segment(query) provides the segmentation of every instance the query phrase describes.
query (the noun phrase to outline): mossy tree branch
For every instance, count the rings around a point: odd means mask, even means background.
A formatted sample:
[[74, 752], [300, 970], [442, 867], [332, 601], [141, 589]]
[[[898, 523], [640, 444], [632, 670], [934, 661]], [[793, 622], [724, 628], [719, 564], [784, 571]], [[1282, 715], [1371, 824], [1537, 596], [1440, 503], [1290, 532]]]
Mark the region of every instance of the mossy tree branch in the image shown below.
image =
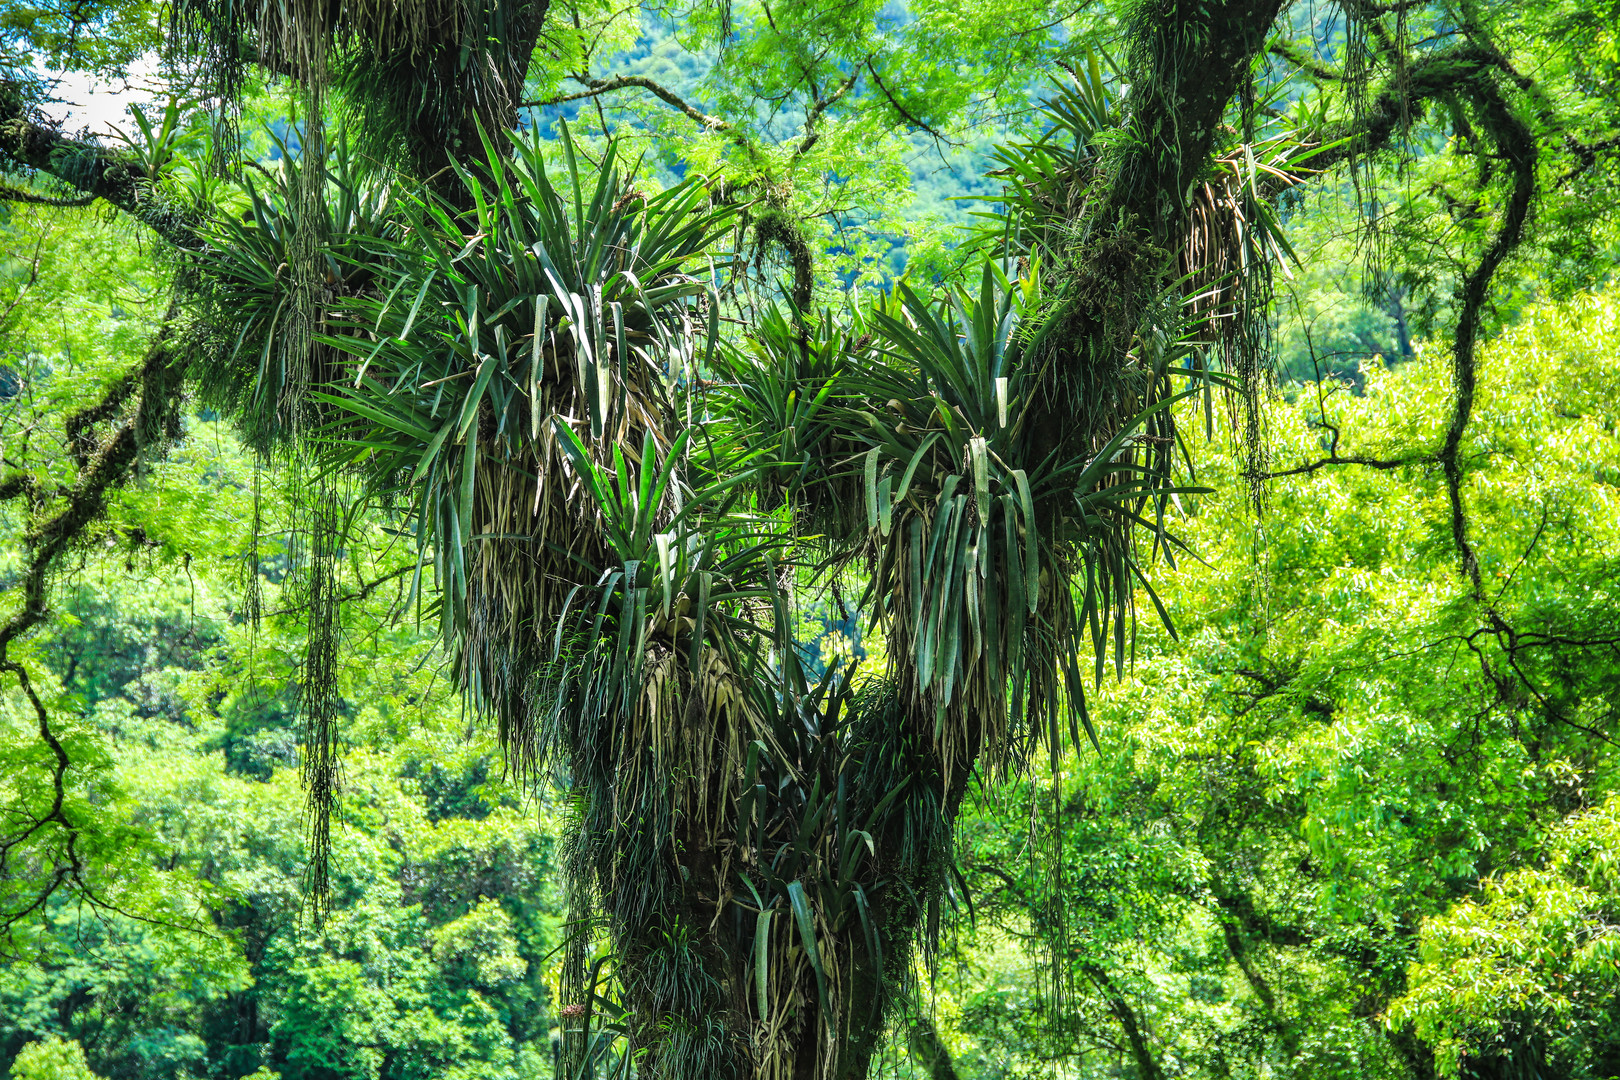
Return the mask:
[[1310, 160], [1311, 168], [1324, 171], [1386, 149], [1393, 140], [1422, 118], [1425, 105], [1435, 99], [1459, 91], [1488, 71], [1503, 67], [1502, 57], [1494, 50], [1468, 41], [1449, 48], [1435, 51], [1403, 68], [1384, 85], [1361, 116], [1322, 131], [1316, 140], [1327, 148]]
[[[177, 310], [173, 307], [135, 372], [116, 383], [101, 400], [68, 418], [70, 448], [79, 464], [78, 476], [63, 494], [60, 508], [30, 525], [23, 538], [26, 560], [18, 593], [22, 602], [0, 626], [0, 670], [15, 676], [35, 715], [40, 739], [51, 751], [52, 802], [48, 810], [0, 837], [0, 878], [21, 872], [12, 861], [37, 857], [37, 836], [53, 825], [63, 834], [54, 848], [53, 863], [24, 905], [0, 911], [0, 937], [41, 908], [58, 891], [69, 884], [79, 887], [93, 905], [98, 902], [84, 877], [84, 865], [76, 849], [83, 826], [66, 809], [71, 760], [24, 664], [10, 655], [11, 646], [35, 630], [50, 617], [49, 586], [62, 557], [82, 540], [85, 530], [105, 511], [109, 495], [132, 475], [142, 456], [158, 453], [180, 435], [179, 406], [184, 367], [174, 342], [173, 320]], [[93, 451], [81, 447], [90, 426], [118, 414], [138, 385], [140, 397], [126, 419]], [[19, 474], [3, 485], [20, 493], [31, 488]]]
[[1067, 443], [1089, 443], [1109, 429], [1142, 388], [1137, 380], [1121, 380], [1128, 351], [1149, 310], [1175, 274], [1176, 254], [1186, 246], [1192, 225], [1193, 191], [1209, 168], [1220, 123], [1249, 76], [1283, 4], [1280, 0], [1233, 0], [1209, 5], [1193, 0], [1155, 0], [1137, 8], [1130, 23], [1131, 44], [1126, 79], [1132, 87], [1123, 137], [1097, 179], [1098, 194], [1087, 198], [1072, 228], [1077, 239], [1068, 261], [1065, 299], [1052, 315], [1047, 333], [1050, 448], [1055, 451]]
[[63, 197], [51, 196], [6, 184], [0, 184], [0, 201], [39, 205], [61, 208], [81, 207], [91, 205], [97, 198], [93, 195], [67, 196]]
[[1462, 490], [1463, 471], [1460, 459], [1461, 443], [1471, 418], [1477, 381], [1476, 348], [1490, 284], [1500, 266], [1521, 243], [1536, 189], [1537, 146], [1531, 132], [1490, 79], [1481, 76], [1468, 86], [1482, 127], [1512, 171], [1512, 185], [1499, 228], [1474, 269], [1464, 279], [1452, 350], [1455, 383], [1452, 413], [1438, 458], [1446, 477], [1454, 543], [1457, 548], [1463, 574], [1469, 579], [1478, 602], [1485, 603], [1484, 590], [1477, 556], [1468, 537], [1467, 519]]
[[[81, 197], [52, 202], [49, 197], [30, 197], [23, 200], [58, 205], [81, 205], [98, 198], [141, 221], [170, 242], [184, 247], [193, 240], [190, 226], [171, 211], [154, 203], [150, 197], [150, 177], [140, 164], [128, 155], [96, 143], [68, 138], [58, 131], [31, 119], [21, 96], [13, 85], [0, 82], [0, 162], [54, 177], [81, 193]], [[2, 190], [0, 198], [14, 198]]]

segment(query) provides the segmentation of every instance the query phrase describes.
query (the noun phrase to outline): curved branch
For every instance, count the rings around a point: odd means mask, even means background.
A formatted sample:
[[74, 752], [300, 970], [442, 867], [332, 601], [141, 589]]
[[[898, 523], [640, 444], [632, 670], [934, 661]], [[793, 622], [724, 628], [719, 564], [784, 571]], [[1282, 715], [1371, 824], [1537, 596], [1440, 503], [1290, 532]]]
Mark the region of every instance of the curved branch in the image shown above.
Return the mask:
[[[180, 435], [178, 405], [185, 366], [170, 342], [170, 326], [176, 309], [172, 306], [162, 328], [146, 353], [137, 376], [126, 377], [109, 390], [104, 400], [69, 418], [68, 428], [82, 436], [88, 425], [117, 411], [138, 381], [141, 393], [132, 415], [92, 454], [76, 446], [73, 453], [80, 466], [77, 481], [65, 492], [66, 506], [28, 529], [23, 542], [28, 553], [19, 590], [22, 603], [0, 626], [0, 671], [14, 675], [36, 714], [39, 736], [52, 753], [52, 807], [20, 830], [0, 837], [0, 879], [8, 876], [10, 856], [45, 826], [56, 823], [66, 835], [63, 856], [24, 908], [0, 911], [0, 934], [32, 914], [69, 880], [85, 887], [76, 848], [79, 832], [64, 810], [71, 759], [51, 726], [50, 714], [35, 690], [27, 668], [9, 654], [10, 645], [32, 631], [49, 616], [49, 582], [59, 560], [106, 508], [108, 492], [124, 483], [148, 448], [165, 444]], [[32, 489], [31, 481], [19, 473], [0, 485], [7, 497]], [[85, 892], [94, 903], [100, 903], [86, 887]]]
[[0, 201], [23, 203], [66, 208], [87, 206], [94, 202], [97, 196], [90, 194], [73, 197], [55, 197], [44, 195], [6, 184], [0, 184]]
[[1141, 1021], [1123, 993], [1099, 964], [1086, 962], [1080, 965], [1082, 971], [1097, 986], [1109, 1008], [1113, 1012], [1125, 1035], [1137, 1067], [1137, 1075], [1143, 1080], [1162, 1080], [1164, 1074], [1153, 1054]]
[[1360, 118], [1322, 132], [1319, 142], [1327, 148], [1311, 158], [1308, 165], [1315, 170], [1326, 170], [1357, 157], [1376, 152], [1389, 144], [1392, 139], [1422, 116], [1422, 105], [1434, 98], [1463, 89], [1486, 71], [1504, 66], [1501, 54], [1470, 42], [1433, 53], [1414, 63], [1388, 82]]
[[803, 126], [804, 136], [793, 152], [792, 157], [795, 161], [808, 152], [820, 139], [820, 133], [814, 129], [826, 111], [846, 94], [855, 85], [857, 74], [851, 74], [834, 92], [824, 98], [817, 98], [808, 112]]
[[1252, 900], [1245, 896], [1240, 898], [1226, 891], [1219, 877], [1211, 875], [1210, 889], [1220, 908], [1218, 919], [1229, 954], [1242, 972], [1246, 981], [1261, 1003], [1268, 1020], [1280, 1036], [1286, 1058], [1291, 1061], [1298, 1055], [1300, 1033], [1279, 1009], [1275, 991], [1256, 964], [1244, 933], [1244, 909], [1252, 909]]
[[1453, 537], [1464, 573], [1472, 584], [1477, 600], [1485, 602], [1478, 558], [1467, 536], [1467, 523], [1461, 488], [1462, 470], [1459, 455], [1461, 442], [1471, 416], [1476, 386], [1476, 348], [1488, 287], [1499, 266], [1520, 243], [1536, 187], [1537, 145], [1526, 123], [1516, 115], [1493, 82], [1481, 78], [1470, 89], [1480, 110], [1482, 125], [1513, 172], [1513, 186], [1497, 234], [1463, 284], [1461, 305], [1452, 348], [1455, 384], [1454, 406], [1442, 448], [1437, 456], [1445, 475], [1451, 508]]
[[[143, 447], [178, 433], [176, 407], [183, 374], [183, 363], [172, 353], [168, 320], [142, 362], [140, 376], [142, 394], [134, 414], [93, 455], [84, 457], [78, 479], [67, 492], [67, 505], [53, 517], [30, 528], [24, 540], [29, 556], [22, 583], [23, 604], [0, 628], [0, 662], [5, 662], [8, 645], [30, 631], [48, 615], [47, 587], [49, 572], [66, 549], [105, 508], [108, 490], [119, 487], [133, 468]], [[128, 382], [122, 379], [107, 394], [119, 400], [129, 394]], [[68, 423], [75, 430], [82, 427], [76, 414]], [[99, 406], [91, 406], [86, 412], [95, 414]]]
[[1392, 470], [1433, 460], [1427, 457], [1388, 459], [1382, 459], [1359, 456], [1342, 456], [1334, 454], [1327, 457], [1291, 468], [1263, 473], [1261, 478], [1267, 481], [1284, 477], [1313, 473], [1325, 467], [1341, 465], [1356, 465], [1379, 470]]
[[648, 91], [707, 130], [721, 132], [734, 131], [734, 125], [722, 119], [705, 113], [662, 84], [643, 76], [617, 76], [607, 79], [597, 79], [584, 74], [572, 77], [585, 85], [587, 89], [576, 93], [523, 102], [517, 108], [543, 107], [592, 98], [626, 88], [640, 88]]
[[954, 145], [951, 141], [930, 125], [918, 118], [905, 108], [884, 83], [873, 61], [868, 59], [866, 64], [875, 84], [902, 120], [914, 127], [925, 132], [937, 142], [943, 142], [949, 145]]
[[918, 1010], [914, 1016], [908, 1018], [905, 1024], [908, 1049], [912, 1058], [921, 1064], [929, 1080], [960, 1080], [948, 1049], [939, 1037], [936, 1029], [930, 1018]]
[[707, 114], [661, 83], [644, 76], [628, 75], [602, 79], [594, 78], [587, 73], [570, 76], [575, 80], [585, 85], [588, 89], [575, 93], [520, 103], [514, 108], [535, 108], [594, 98], [623, 89], [641, 89], [649, 92], [693, 121], [706, 131], [727, 134], [735, 144], [758, 162], [759, 158], [754, 146], [744, 129], [724, 119]]
[[1588, 144], [1581, 142], [1572, 135], [1565, 135], [1564, 145], [1577, 159], [1577, 164], [1556, 179], [1554, 187], [1560, 187], [1595, 167], [1603, 154], [1620, 148], [1620, 136]]
[[1319, 60], [1291, 43], [1279, 40], [1269, 44], [1267, 52], [1286, 61], [1303, 72], [1320, 81], [1341, 82], [1345, 77], [1343, 71]]

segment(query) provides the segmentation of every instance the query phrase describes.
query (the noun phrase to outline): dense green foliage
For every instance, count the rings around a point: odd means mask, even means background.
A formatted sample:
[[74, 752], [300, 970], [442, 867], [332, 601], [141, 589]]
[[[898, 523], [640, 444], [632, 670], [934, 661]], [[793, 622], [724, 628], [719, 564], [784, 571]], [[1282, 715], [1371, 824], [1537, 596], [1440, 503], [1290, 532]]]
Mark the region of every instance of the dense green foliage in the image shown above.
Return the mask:
[[[1604, 360], [1620, 341], [1620, 308], [1611, 294], [1538, 310], [1485, 354], [1486, 385], [1473, 430], [1481, 460], [1470, 481], [1487, 587], [1514, 636], [1477, 633], [1467, 583], [1457, 577], [1438, 476], [1350, 467], [1275, 480], [1265, 518], [1255, 522], [1236, 493], [1205, 503], [1184, 529], [1209, 566], [1190, 561], [1158, 582], [1184, 641], [1143, 634], [1134, 673], [1096, 704], [1102, 752], [1073, 759], [1055, 783], [986, 797], [971, 840], [981, 923], [964, 948], [970, 974], [943, 977], [943, 1016], [962, 1037], [963, 1058], [997, 1060], [1012, 1039], [1030, 1076], [1050, 1058], [1082, 1052], [1100, 1063], [1130, 1055], [1122, 1004], [1161, 1075], [1259, 1075], [1266, 1064], [1307, 1076], [1508, 1075], [1529, 1055], [1542, 1075], [1608, 1077], [1616, 1067], [1613, 951], [1615, 762], [1611, 732], [1620, 698], [1617, 473], [1617, 375]], [[1445, 391], [1444, 365], [1424, 356], [1391, 372], [1369, 372], [1365, 397], [1303, 387], [1271, 412], [1278, 465], [1319, 459], [1324, 421], [1340, 428], [1355, 451], [1397, 457], [1402, 446], [1435, 438], [1430, 403]], [[1041, 952], [1036, 967], [996, 967], [996, 943], [1032, 935], [1043, 921], [1059, 921], [1067, 952]], [[1062, 866], [1061, 877], [1024, 872], [1015, 853], [1031, 841]], [[1217, 489], [1233, 491], [1217, 446], [1194, 450]]]
[[[1262, 0], [1117, 5], [617, 5], [539, 0], [177, 0], [171, 10], [114, 2], [9, 6], [0, 22], [0, 569], [0, 1058], [16, 1077], [400, 1079], [447, 1075], [858, 1080], [868, 1076], [1613, 1076], [1620, 1069], [1614, 739], [1620, 699], [1615, 347], [1617, 38], [1611, 3], [1292, 5]], [[107, 73], [150, 64], [165, 93], [114, 146], [65, 135], [43, 120], [44, 66]], [[947, 198], [995, 196], [977, 218]]]
[[[562, 937], [554, 873], [557, 830], [548, 803], [502, 780], [490, 745], [466, 741], [464, 725], [402, 600], [403, 575], [383, 561], [363, 561], [372, 588], [345, 606], [345, 637], [358, 644], [341, 673], [347, 744], [331, 916], [317, 928], [306, 908], [306, 810], [298, 775], [297, 683], [304, 645], [278, 528], [266, 527], [260, 626], [245, 618], [242, 567], [254, 513], [276, 519], [286, 508], [253, 464], [219, 423], [195, 419], [187, 444], [168, 455], [113, 505], [77, 572], [57, 584], [55, 629], [34, 642], [38, 690], [58, 710], [82, 717], [62, 732], [74, 755], [68, 790], [109, 846], [84, 853], [96, 862], [91, 897], [53, 893], [10, 943], [11, 962], [0, 975], [0, 1045], [8, 1059], [48, 1037], [71, 1039], [100, 1076], [243, 1076], [262, 1068], [303, 1077], [549, 1076], [556, 979], [546, 960]], [[63, 351], [40, 358], [9, 406], [50, 423], [64, 412], [52, 399], [104, 374], [117, 357]], [[26, 783], [38, 757], [19, 698], [5, 699], [7, 774]], [[68, 233], [87, 247], [118, 242], [106, 225], [86, 218]], [[77, 302], [109, 319], [108, 299], [80, 293]], [[47, 1068], [18, 1058], [17, 1076]], [[7, 444], [8, 457], [24, 458], [23, 444]], [[64, 292], [37, 311], [69, 301]], [[14, 798], [49, 794], [15, 789]]]
[[[1310, 1076], [1404, 1075], [1433, 1052], [1442, 1075], [1484, 1072], [1491, 1057], [1528, 1045], [1558, 1075], [1610, 1076], [1613, 1058], [1614, 790], [1607, 731], [1617, 701], [1615, 477], [1620, 475], [1611, 351], [1620, 345], [1620, 315], [1609, 297], [1538, 311], [1487, 351], [1475, 496], [1488, 576], [1508, 617], [1544, 628], [1510, 654], [1495, 640], [1471, 650], [1439, 486], [1417, 472], [1345, 469], [1275, 481], [1266, 518], [1251, 518], [1219, 442], [1191, 441], [1200, 476], [1226, 493], [1181, 526], [1202, 557], [1157, 581], [1184, 641], [1144, 632], [1130, 676], [1093, 700], [1102, 752], [1074, 755], [1059, 774], [985, 796], [962, 829], [974, 914], [915, 1008], [929, 1013], [961, 1076], [1042, 1076], [1059, 1059], [1104, 1075], [1134, 1063], [1125, 1016], [1162, 1074], [1247, 1075], [1266, 1063]], [[106, 819], [128, 822], [154, 864], [205, 888], [212, 919], [182, 930], [87, 913], [66, 899], [0, 985], [15, 1076], [67, 1075], [43, 1063], [53, 1036], [78, 1041], [98, 1076], [245, 1075], [264, 1065], [285, 1075], [415, 1076], [457, 1067], [489, 1075], [550, 1074], [548, 953], [558, 941], [551, 818], [524, 807], [445, 702], [387, 583], [353, 613], [354, 658], [346, 673], [348, 754], [333, 919], [319, 932], [300, 916], [305, 832], [288, 677], [299, 658], [298, 625], [272, 613], [256, 634], [241, 620], [240, 525], [251, 512], [251, 463], [224, 432], [206, 425], [108, 520], [107, 546], [64, 587], [60, 627], [42, 645], [49, 669], [87, 718], [83, 737], [105, 747]], [[1369, 379], [1365, 397], [1301, 387], [1271, 410], [1279, 466], [1318, 455], [1324, 417], [1360, 452], [1382, 455], [1423, 437], [1445, 369], [1422, 359]], [[1535, 691], [1504, 695], [1484, 666], [1519, 662]], [[1021, 853], [1030, 842], [1064, 871], [1047, 879]], [[107, 242], [106, 226], [87, 221], [74, 229], [85, 243]], [[1041, 922], [1057, 921], [1068, 951], [1053, 954]]]

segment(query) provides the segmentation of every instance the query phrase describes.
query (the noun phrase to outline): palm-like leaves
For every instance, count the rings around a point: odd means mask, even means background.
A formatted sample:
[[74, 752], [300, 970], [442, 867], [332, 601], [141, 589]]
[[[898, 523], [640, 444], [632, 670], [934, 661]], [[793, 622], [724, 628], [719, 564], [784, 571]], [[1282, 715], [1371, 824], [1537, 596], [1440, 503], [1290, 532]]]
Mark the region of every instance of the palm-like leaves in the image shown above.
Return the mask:
[[[328, 430], [339, 462], [362, 472], [410, 518], [439, 584], [440, 617], [469, 699], [496, 718], [512, 757], [530, 767], [553, 746], [582, 798], [575, 887], [582, 914], [599, 909], [627, 961], [619, 969], [635, 1013], [629, 1035], [690, 1075], [728, 1076], [741, 1051], [715, 1017], [725, 1005], [702, 935], [716, 915], [692, 915], [695, 896], [729, 894], [739, 883], [721, 864], [700, 860], [690, 881], [672, 854], [725, 850], [742, 801], [777, 820], [798, 805], [790, 766], [764, 800], [756, 792], [766, 763], [790, 758], [757, 748], [792, 744], [791, 728], [770, 721], [797, 691], [777, 688], [771, 657], [792, 654], [773, 558], [784, 542], [737, 505], [751, 482], [746, 448], [703, 471], [692, 463], [693, 429], [678, 430], [680, 388], [692, 384], [706, 332], [705, 285], [682, 272], [721, 222], [696, 184], [647, 199], [626, 191], [608, 158], [593, 189], [584, 187], [570, 155], [568, 188], [553, 188], [535, 146], [520, 146], [513, 161], [491, 154], [487, 173], [464, 176], [472, 209], [463, 213], [425, 199], [409, 206], [402, 241], [367, 253], [389, 257], [378, 293], [348, 306], [348, 331], [327, 341], [351, 355], [353, 375], [322, 397], [353, 418]], [[760, 888], [800, 896], [801, 914], [816, 910], [793, 868], [778, 877], [753, 853]], [[825, 978], [827, 969], [783, 956], [772, 959], [783, 987]], [[827, 824], [818, 817], [792, 836], [814, 848]]]
[[756, 489], [763, 506], [789, 503], [818, 527], [840, 534], [858, 520], [843, 496], [859, 492], [829, 485], [830, 472], [851, 447], [839, 441], [831, 417], [844, 392], [845, 374], [866, 345], [858, 333], [828, 316], [812, 322], [789, 317], [771, 306], [743, 341], [723, 344], [714, 357], [716, 385], [710, 400], [715, 412], [726, 417], [733, 454], [755, 460]]
[[[564, 144], [571, 183], [566, 197], [550, 182], [537, 143], [520, 143], [511, 161], [491, 151], [487, 171], [462, 174], [470, 210], [462, 212], [429, 197], [408, 203], [404, 239], [367, 252], [369, 262], [386, 268], [378, 290], [348, 306], [348, 332], [325, 340], [352, 356], [352, 374], [322, 397], [356, 419], [330, 432], [342, 442], [342, 462], [367, 474], [374, 490], [407, 507], [425, 560], [431, 557], [439, 584], [442, 621], [470, 695], [504, 721], [529, 715], [532, 684], [571, 584], [592, 580], [616, 560], [584, 464], [614, 467], [615, 457], [645, 468], [645, 450], [665, 448], [673, 381], [691, 370], [693, 342], [700, 340], [702, 283], [683, 272], [686, 262], [709, 242], [723, 213], [708, 211], [702, 186], [693, 183], [648, 199], [626, 191], [610, 154], [589, 190], [580, 181], [570, 145]], [[664, 482], [642, 516], [662, 520], [677, 512], [680, 484]]]
[[1122, 658], [1136, 582], [1145, 582], [1133, 541], [1142, 523], [1160, 540], [1163, 501], [1188, 489], [1171, 486], [1169, 354], [1162, 355], [1146, 381], [1158, 392], [1086, 438], [1055, 439], [1041, 396], [1043, 344], [1037, 318], [1045, 306], [1038, 262], [1020, 281], [1009, 281], [993, 263], [985, 267], [977, 294], [954, 293], [938, 306], [901, 287], [899, 308], [873, 311], [871, 324], [884, 344], [883, 357], [848, 378], [837, 421], [845, 438], [862, 446], [858, 459], [863, 480], [872, 616], [886, 623], [904, 694], [928, 718], [945, 774], [960, 782], [980, 757], [994, 769], [1022, 760], [1036, 741], [1052, 737], [1065, 694], [1075, 717], [1089, 726], [1076, 656], [1089, 629], [1099, 677], [1109, 645]]
[[[1295, 259], [1275, 206], [1279, 194], [1309, 175], [1311, 159], [1328, 148], [1301, 141], [1296, 131], [1273, 124], [1264, 132], [1245, 134], [1228, 129], [1216, 151], [1211, 174], [1193, 190], [1187, 244], [1177, 253], [1178, 289], [1206, 342], [1218, 343], [1234, 360], [1241, 351], [1251, 363], [1256, 350], [1252, 339], [1269, 298], [1271, 270]], [[1123, 104], [1096, 53], [1082, 67], [1071, 70], [1071, 80], [1055, 83], [1041, 110], [1051, 123], [1038, 139], [998, 147], [991, 156], [1000, 166], [990, 174], [1004, 179], [1003, 213], [978, 215], [985, 220], [971, 243], [975, 249], [1002, 257], [1044, 255], [1049, 261], [1062, 259], [1102, 164], [1102, 136], [1122, 124]], [[1272, 87], [1263, 108], [1285, 92], [1285, 83]]]
[[304, 394], [337, 376], [339, 360], [330, 349], [314, 348], [297, 332], [292, 274], [296, 238], [304, 228], [330, 240], [323, 254], [324, 282], [319, 291], [322, 309], [373, 289], [377, 270], [365, 253], [397, 234], [398, 222], [391, 184], [360, 169], [347, 140], [340, 137], [325, 161], [326, 197], [319, 205], [319, 221], [301, 222], [297, 193], [304, 165], [281, 145], [280, 168], [258, 176], [249, 172], [240, 190], [245, 207], [238, 216], [217, 216], [203, 231], [204, 244], [191, 255], [193, 278], [207, 288], [204, 297], [218, 339], [201, 353], [196, 369], [204, 397], [237, 417], [259, 448], [285, 439], [320, 415]]
[[977, 215], [986, 221], [972, 241], [972, 247], [995, 258], [1063, 251], [1074, 222], [1080, 218], [1099, 166], [1098, 136], [1121, 123], [1122, 111], [1097, 54], [1092, 53], [1085, 67], [1073, 69], [1070, 82], [1055, 82], [1051, 96], [1044, 100], [1042, 111], [1051, 124], [1034, 141], [1009, 143], [995, 148], [990, 156], [999, 166], [988, 175], [1003, 178], [1002, 213]]

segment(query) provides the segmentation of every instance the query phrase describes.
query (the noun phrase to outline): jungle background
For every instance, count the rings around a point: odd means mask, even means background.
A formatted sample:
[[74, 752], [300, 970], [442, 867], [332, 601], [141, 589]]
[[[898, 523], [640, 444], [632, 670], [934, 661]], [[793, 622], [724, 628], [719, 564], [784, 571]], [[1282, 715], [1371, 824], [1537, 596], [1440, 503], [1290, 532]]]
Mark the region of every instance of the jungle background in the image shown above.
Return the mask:
[[[1441, 439], [1451, 370], [1442, 341], [1457, 260], [1485, 209], [1455, 195], [1481, 164], [1444, 118], [1413, 130], [1411, 157], [1381, 176], [1343, 175], [1281, 203], [1287, 246], [1268, 323], [1277, 379], [1264, 404], [1270, 476], [1257, 506], [1225, 416], [1188, 442], [1192, 471], [1215, 491], [1182, 515], [1188, 554], [1153, 568], [1153, 585], [1178, 634], [1143, 620], [1122, 676], [1102, 679], [1090, 705], [1098, 742], [1002, 786], [976, 788], [957, 826], [962, 879], [939, 952], [892, 1024], [877, 1070], [892, 1077], [1445, 1077], [1489, 1075], [1620, 1077], [1620, 811], [1614, 753], [1620, 705], [1620, 294], [1612, 287], [1620, 171], [1594, 151], [1578, 177], [1552, 176], [1534, 239], [1497, 280], [1468, 444], [1468, 499], [1483, 578], [1514, 639], [1487, 662], [1455, 558], [1441, 473], [1413, 450]], [[409, 596], [414, 559], [381, 515], [348, 546], [339, 671], [342, 786], [333, 822], [330, 913], [311, 912], [297, 708], [307, 626], [283, 587], [296, 584], [295, 485], [245, 447], [229, 422], [197, 405], [175, 450], [142, 466], [52, 584], [52, 621], [18, 646], [72, 761], [71, 812], [92, 825], [77, 853], [99, 895], [55, 891], [9, 928], [0, 962], [0, 1067], [18, 1079], [519, 1080], [553, 1076], [564, 1016], [558, 986], [567, 927], [558, 874], [566, 799], [544, 783], [520, 782], [445, 679], [440, 641]], [[986, 5], [881, 9], [895, 26], [954, 17], [1003, 51], [971, 72], [945, 54], [898, 75], [917, 122], [898, 134], [858, 112], [826, 132], [812, 168], [787, 174], [785, 196], [816, 249], [816, 301], [960, 277], [964, 237], [1002, 185], [995, 146], [1041, 135], [1051, 118], [1034, 106], [1064, 72], [1033, 70], [1007, 23], [1023, 17]], [[127, 217], [35, 199], [0, 202], [0, 424], [5, 468], [50, 485], [74, 469], [73, 408], [123, 373], [162, 319], [174, 266]], [[564, 97], [563, 73], [594, 70], [651, 79], [723, 117], [750, 112], [759, 132], [807, 130], [805, 113], [777, 117], [748, 80], [794, 59], [759, 28], [721, 58], [702, 43], [699, 11], [578, 2], [534, 98]], [[1620, 43], [1614, 6], [1545, 2], [1486, 9], [1524, 67], [1598, 116], [1620, 103]], [[164, 22], [155, 6], [129, 1], [80, 26], [50, 5], [7, 4], [0, 22], [0, 65], [36, 81], [63, 67], [115, 72], [155, 53]], [[547, 140], [569, 122], [588, 154], [615, 136], [649, 188], [719, 168], [726, 141], [658, 101], [600, 96], [530, 111]], [[184, 181], [210, 151], [185, 85], [132, 106], [123, 144]], [[0, 693], [0, 793], [17, 804], [46, 797], [52, 759], [21, 693]], [[808, 662], [880, 661], [885, 643], [827, 597], [800, 612]], [[242, 136], [264, 170], [297, 150], [281, 90], [254, 88]], [[1298, 4], [1285, 16], [1316, 67], [1332, 68], [1345, 31], [1336, 7]], [[28, 517], [8, 490], [0, 585], [20, 582]], [[1077, 12], [1062, 25], [1080, 56], [1106, 56], [1112, 23]], [[792, 274], [780, 252], [749, 252], [762, 283]], [[0, 889], [23, 898], [37, 885], [14, 863]], [[1273, 106], [1286, 116], [1296, 91], [1279, 79]]]

